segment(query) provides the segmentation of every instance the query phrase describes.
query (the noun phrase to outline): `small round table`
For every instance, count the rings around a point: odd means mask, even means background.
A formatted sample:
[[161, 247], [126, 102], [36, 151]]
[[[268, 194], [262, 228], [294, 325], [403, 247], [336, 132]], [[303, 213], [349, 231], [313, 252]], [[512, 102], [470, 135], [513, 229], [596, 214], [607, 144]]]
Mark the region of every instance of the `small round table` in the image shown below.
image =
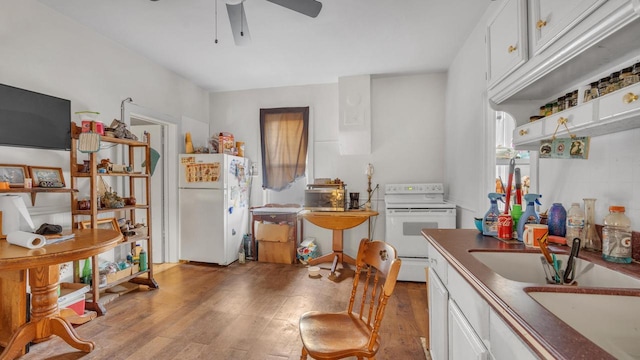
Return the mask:
[[72, 326], [59, 316], [57, 289], [59, 284], [59, 264], [80, 259], [84, 259], [111, 249], [118, 245], [123, 239], [122, 234], [116, 230], [96, 229], [86, 229], [82, 230], [74, 230], [75, 238], [48, 245], [37, 249], [30, 249], [10, 244], [4, 240], [0, 240], [0, 271], [11, 270], [29, 270], [29, 284], [31, 288], [31, 318], [29, 322], [19, 327], [13, 334], [7, 346], [0, 356], [0, 360], [7, 360], [14, 359], [20, 356], [24, 347], [31, 342], [43, 342], [55, 335], [60, 337], [71, 346], [87, 353], [94, 349], [95, 343], [91, 341], [80, 339]]

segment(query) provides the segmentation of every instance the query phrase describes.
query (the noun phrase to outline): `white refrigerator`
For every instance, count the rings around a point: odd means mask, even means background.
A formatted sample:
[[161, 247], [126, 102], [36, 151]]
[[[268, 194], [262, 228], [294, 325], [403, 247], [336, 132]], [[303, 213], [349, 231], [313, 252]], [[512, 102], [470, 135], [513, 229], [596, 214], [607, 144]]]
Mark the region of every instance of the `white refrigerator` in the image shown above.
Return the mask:
[[248, 159], [224, 154], [181, 154], [179, 168], [180, 259], [184, 260], [228, 265], [237, 260], [243, 236], [248, 230], [248, 203], [249, 199], [248, 188], [249, 181], [248, 166]]

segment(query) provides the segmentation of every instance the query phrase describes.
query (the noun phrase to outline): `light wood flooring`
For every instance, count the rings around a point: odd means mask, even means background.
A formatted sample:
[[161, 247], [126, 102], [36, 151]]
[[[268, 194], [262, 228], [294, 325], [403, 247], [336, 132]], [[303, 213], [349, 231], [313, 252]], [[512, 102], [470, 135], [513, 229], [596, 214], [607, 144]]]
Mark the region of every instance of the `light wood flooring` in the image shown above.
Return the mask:
[[[323, 269], [321, 279], [308, 278], [306, 266], [248, 262], [244, 264], [235, 263], [227, 267], [187, 263], [171, 267], [155, 276], [160, 288], [156, 290], [148, 290], [143, 286], [141, 290], [124, 295], [107, 305], [107, 314], [75, 329], [81, 337], [95, 341], [96, 349], [88, 354], [76, 351], [58, 338], [32, 346], [31, 351], [20, 360], [44, 359], [57, 360], [82, 359], [154, 359], [247, 359], [274, 360], [299, 359], [301, 344], [298, 333], [298, 321], [300, 314], [309, 310], [342, 311], [346, 309], [352, 278], [345, 269], [341, 282], [328, 280], [329, 271]], [[382, 344], [377, 359], [425, 359], [420, 337], [427, 337], [427, 291], [424, 283], [411, 283], [399, 282], [388, 306], [381, 330]]]

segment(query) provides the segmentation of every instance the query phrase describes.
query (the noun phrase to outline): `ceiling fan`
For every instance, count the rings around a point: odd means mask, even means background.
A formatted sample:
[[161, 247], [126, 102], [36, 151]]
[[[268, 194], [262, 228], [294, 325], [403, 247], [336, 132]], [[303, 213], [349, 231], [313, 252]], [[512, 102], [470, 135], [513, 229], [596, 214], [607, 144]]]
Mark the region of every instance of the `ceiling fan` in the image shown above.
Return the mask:
[[[244, 45], [250, 42], [250, 37], [249, 30], [243, 4], [245, 0], [225, 0], [228, 15], [234, 39], [236, 45]], [[315, 18], [319, 13], [323, 4], [315, 0], [266, 0], [272, 3], [276, 4], [307, 16]]]

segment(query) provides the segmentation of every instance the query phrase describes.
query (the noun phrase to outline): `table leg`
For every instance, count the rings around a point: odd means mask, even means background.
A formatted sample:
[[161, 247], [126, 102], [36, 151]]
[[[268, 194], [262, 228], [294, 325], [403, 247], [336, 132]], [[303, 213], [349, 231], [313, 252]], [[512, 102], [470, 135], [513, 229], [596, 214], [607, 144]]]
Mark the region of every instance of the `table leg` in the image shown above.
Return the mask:
[[59, 316], [57, 291], [59, 282], [59, 265], [52, 265], [29, 270], [29, 282], [32, 294], [32, 309], [30, 322], [21, 326], [13, 335], [7, 346], [0, 356], [0, 360], [8, 360], [13, 359], [20, 355], [24, 346], [30, 342], [42, 342], [50, 339], [53, 335], [57, 335], [73, 347], [85, 352], [91, 352], [95, 346], [93, 342], [80, 339], [71, 325]]
[[310, 265], [313, 265], [321, 263], [332, 262], [337, 255], [339, 264], [346, 263], [350, 264], [355, 265], [356, 263], [355, 259], [343, 253], [343, 230], [333, 230], [332, 248], [333, 252], [329, 254], [324, 255], [315, 259], [311, 259], [309, 262]]

